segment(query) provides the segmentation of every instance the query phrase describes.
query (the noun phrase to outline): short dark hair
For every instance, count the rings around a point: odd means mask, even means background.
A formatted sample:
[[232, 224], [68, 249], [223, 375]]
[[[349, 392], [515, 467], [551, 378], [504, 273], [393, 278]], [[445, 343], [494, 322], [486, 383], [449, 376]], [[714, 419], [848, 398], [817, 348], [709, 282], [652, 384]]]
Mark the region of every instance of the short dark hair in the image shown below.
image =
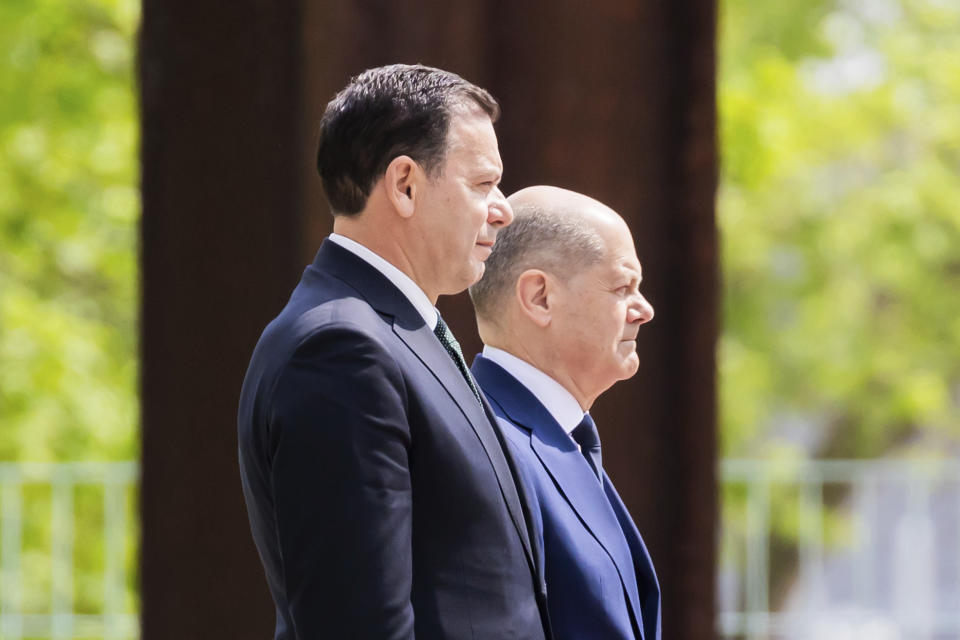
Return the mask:
[[429, 174], [434, 177], [442, 166], [453, 112], [457, 107], [478, 108], [495, 122], [499, 115], [499, 104], [489, 93], [453, 73], [421, 65], [396, 64], [367, 70], [352, 79], [347, 86], [330, 101], [321, 120], [317, 159], [317, 166], [333, 215], [354, 215], [363, 209], [372, 188], [394, 158], [407, 154]]
[[575, 212], [562, 209], [545, 210], [542, 206], [530, 203], [513, 204], [514, 218], [512, 223], [498, 232], [492, 252], [485, 262], [484, 274], [480, 280], [468, 289], [478, 317], [494, 322], [502, 315], [502, 305], [513, 292], [519, 276], [528, 269], [540, 269], [566, 281], [572, 276], [602, 259], [605, 251], [604, 242], [589, 223]]

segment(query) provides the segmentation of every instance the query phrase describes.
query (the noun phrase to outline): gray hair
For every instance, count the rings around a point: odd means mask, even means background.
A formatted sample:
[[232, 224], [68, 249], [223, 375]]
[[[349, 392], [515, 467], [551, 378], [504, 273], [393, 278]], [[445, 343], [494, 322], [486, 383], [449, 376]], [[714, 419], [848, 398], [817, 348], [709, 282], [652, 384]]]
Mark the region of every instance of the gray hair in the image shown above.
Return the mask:
[[502, 305], [513, 291], [518, 277], [527, 269], [540, 269], [565, 281], [577, 272], [599, 261], [604, 254], [605, 248], [603, 241], [584, 218], [571, 211], [561, 209], [548, 212], [538, 205], [525, 203], [514, 206], [514, 220], [510, 225], [499, 232], [491, 254], [486, 261], [484, 276], [469, 289], [477, 316], [494, 322]]

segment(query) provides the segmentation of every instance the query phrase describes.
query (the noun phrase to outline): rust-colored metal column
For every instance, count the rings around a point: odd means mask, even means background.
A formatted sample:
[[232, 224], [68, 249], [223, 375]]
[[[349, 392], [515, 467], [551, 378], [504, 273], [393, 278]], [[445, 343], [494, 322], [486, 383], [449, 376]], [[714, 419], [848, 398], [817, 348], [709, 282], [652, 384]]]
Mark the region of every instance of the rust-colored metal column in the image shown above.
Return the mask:
[[237, 397], [253, 344], [266, 322], [279, 310], [297, 279], [302, 262], [295, 251], [302, 233], [304, 191], [300, 148], [307, 144], [302, 83], [301, 20], [296, 3], [240, 0], [226, 4], [145, 0], [139, 52], [142, 129], [142, 250], [141, 387], [143, 431], [141, 512], [142, 524], [141, 577], [143, 639], [152, 640], [264, 639], [272, 637], [273, 610], [247, 523], [238, 474], [236, 434]]
[[[140, 57], [143, 134], [142, 312], [143, 494], [142, 594], [144, 639], [269, 638], [274, 613], [247, 525], [236, 463], [235, 406], [247, 360], [262, 327], [281, 307], [303, 268], [332, 226], [313, 167], [315, 128], [326, 101], [364, 68], [394, 62], [420, 62], [449, 69], [494, 91], [505, 112], [499, 128], [507, 191], [535, 183], [551, 183], [584, 191], [620, 210], [634, 230], [657, 319], [641, 331], [642, 373], [605, 394], [595, 410], [605, 443], [605, 462], [650, 546], [664, 591], [664, 636], [681, 640], [712, 637], [713, 617], [715, 403], [713, 349], [716, 336], [716, 242], [713, 215], [715, 176], [714, 109], [714, 1], [663, 3], [650, 0], [593, 5], [573, 1], [509, 3], [499, 0], [394, 3], [239, 0], [223, 10], [192, 3], [144, 0]], [[467, 296], [441, 300], [441, 309], [469, 353], [480, 348]]]
[[499, 132], [508, 191], [539, 182], [580, 190], [612, 206], [625, 217], [634, 233], [644, 271], [643, 290], [656, 309], [656, 319], [640, 331], [641, 370], [632, 380], [619, 383], [598, 400], [594, 412], [604, 444], [604, 462], [650, 548], [663, 590], [663, 636], [672, 640], [706, 639], [714, 636], [716, 457], [715, 347], [718, 328], [717, 240], [714, 213], [716, 179], [715, 106], [715, 0], [671, 2], [640, 1], [608, 3], [545, 1], [503, 4], [490, 60], [491, 88], [505, 105]]

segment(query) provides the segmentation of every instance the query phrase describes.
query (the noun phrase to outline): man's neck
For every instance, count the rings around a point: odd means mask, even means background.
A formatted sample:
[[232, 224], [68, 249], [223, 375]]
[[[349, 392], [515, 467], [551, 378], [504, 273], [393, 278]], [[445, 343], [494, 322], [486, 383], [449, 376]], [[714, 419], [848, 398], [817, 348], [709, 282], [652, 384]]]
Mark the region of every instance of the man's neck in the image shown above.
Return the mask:
[[365, 247], [387, 261], [411, 280], [423, 291], [432, 305], [436, 305], [438, 295], [419, 276], [412, 260], [404, 249], [403, 243], [397, 241], [398, 233], [382, 229], [374, 232], [370, 227], [369, 221], [359, 221], [361, 214], [352, 217], [342, 216], [336, 216], [333, 232], [347, 238]]
[[436, 326], [438, 315], [434, 303], [430, 301], [426, 294], [415, 282], [399, 269], [370, 248], [355, 240], [334, 232], [327, 241], [335, 243], [369, 264], [391, 282], [411, 303], [423, 318], [428, 327], [432, 329]]
[[537, 349], [530, 346], [539, 344], [539, 340], [524, 339], [518, 335], [513, 339], [493, 338], [484, 341], [487, 345], [501, 350], [525, 362], [551, 378], [555, 381], [574, 397], [584, 412], [588, 412], [597, 396], [589, 397], [576, 385], [572, 376], [568, 375], [565, 369], [559, 365], [556, 358], [551, 356], [552, 351], [548, 349]]

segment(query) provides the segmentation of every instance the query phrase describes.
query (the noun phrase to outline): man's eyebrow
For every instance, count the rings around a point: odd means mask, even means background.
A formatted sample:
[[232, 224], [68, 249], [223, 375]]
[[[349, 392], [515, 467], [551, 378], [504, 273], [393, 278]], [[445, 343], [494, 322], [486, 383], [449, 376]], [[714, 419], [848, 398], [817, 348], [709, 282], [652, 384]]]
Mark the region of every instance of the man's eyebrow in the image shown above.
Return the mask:
[[494, 176], [498, 179], [502, 177], [502, 167], [492, 162], [484, 162], [475, 168], [474, 173], [479, 176]]
[[635, 272], [618, 271], [616, 275], [612, 280], [612, 285], [618, 288], [622, 286], [631, 286], [636, 283], [638, 285], [641, 279], [637, 276]]
[[470, 174], [470, 179], [479, 182], [485, 182], [492, 181], [499, 185], [502, 179], [502, 173], [494, 168], [482, 169]]
[[620, 276], [628, 280], [628, 284], [632, 284], [636, 283], [638, 286], [643, 280], [642, 271], [636, 269], [629, 265], [621, 265]]

